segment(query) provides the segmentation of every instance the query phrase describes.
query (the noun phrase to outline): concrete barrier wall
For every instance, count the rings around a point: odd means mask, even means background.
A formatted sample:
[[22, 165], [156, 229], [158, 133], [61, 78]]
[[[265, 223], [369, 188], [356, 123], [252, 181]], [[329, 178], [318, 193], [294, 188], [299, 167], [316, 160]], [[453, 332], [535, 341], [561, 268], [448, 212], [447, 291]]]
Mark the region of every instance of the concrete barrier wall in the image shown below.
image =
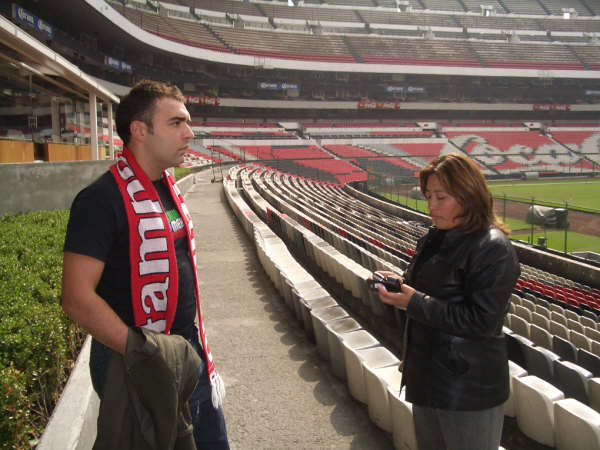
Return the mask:
[[62, 210], [69, 209], [76, 194], [107, 170], [114, 161], [86, 161], [84, 162], [37, 163], [11, 164], [0, 164], [0, 215], [8, 213], [12, 214], [43, 210]]
[[[88, 450], [92, 448], [95, 440], [97, 419], [100, 401], [92, 386], [89, 368], [89, 359], [91, 343], [91, 338], [89, 335], [83, 346], [65, 387], [36, 449], [41, 450]], [[195, 181], [195, 174], [190, 174], [179, 181], [177, 185], [183, 195], [192, 187]]]
[[[0, 164], [0, 216], [7, 213], [13, 214], [44, 210], [64, 210], [69, 209], [76, 194], [109, 169], [114, 161], [94, 161], [50, 163]], [[184, 195], [193, 183], [194, 177], [187, 176], [177, 183]]]

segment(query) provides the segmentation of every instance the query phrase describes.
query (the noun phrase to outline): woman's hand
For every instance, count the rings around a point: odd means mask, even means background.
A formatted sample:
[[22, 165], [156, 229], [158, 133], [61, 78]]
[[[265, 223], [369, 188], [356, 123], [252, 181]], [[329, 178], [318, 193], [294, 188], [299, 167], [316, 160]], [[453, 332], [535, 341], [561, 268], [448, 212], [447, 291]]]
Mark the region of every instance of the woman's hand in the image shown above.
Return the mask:
[[401, 309], [406, 309], [409, 303], [412, 296], [415, 292], [415, 289], [406, 284], [402, 284], [401, 288], [401, 292], [390, 292], [386, 291], [383, 287], [378, 287], [378, 294], [380, 301], [386, 304], [397, 307]]

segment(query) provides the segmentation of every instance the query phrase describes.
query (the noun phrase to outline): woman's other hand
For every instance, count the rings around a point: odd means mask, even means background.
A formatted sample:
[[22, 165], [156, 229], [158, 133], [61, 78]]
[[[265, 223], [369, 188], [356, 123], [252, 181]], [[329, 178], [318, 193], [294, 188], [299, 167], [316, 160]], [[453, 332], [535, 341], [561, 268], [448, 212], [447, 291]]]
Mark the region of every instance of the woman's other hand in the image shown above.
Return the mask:
[[408, 285], [402, 284], [401, 288], [401, 292], [390, 292], [386, 291], [383, 287], [378, 287], [378, 294], [379, 298], [383, 303], [391, 305], [401, 309], [406, 309], [408, 305], [413, 294], [415, 293], [415, 289]]

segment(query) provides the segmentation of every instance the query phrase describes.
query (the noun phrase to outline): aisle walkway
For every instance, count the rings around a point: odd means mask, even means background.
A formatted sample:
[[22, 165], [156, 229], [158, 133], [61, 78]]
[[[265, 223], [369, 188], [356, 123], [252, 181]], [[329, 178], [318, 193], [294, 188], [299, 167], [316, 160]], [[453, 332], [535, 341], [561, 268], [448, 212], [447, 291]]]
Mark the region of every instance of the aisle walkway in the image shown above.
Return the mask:
[[262, 269], [253, 244], [233, 215], [224, 196], [221, 183], [211, 183], [211, 171], [196, 174], [196, 183], [185, 196], [195, 225], [201, 295], [208, 338], [217, 367], [228, 387], [224, 409], [232, 449], [319, 449], [324, 448], [347, 449], [393, 449], [391, 437], [379, 429], [370, 421], [366, 407], [351, 397], [345, 384], [333, 376], [326, 361], [319, 357], [315, 344], [308, 339]]

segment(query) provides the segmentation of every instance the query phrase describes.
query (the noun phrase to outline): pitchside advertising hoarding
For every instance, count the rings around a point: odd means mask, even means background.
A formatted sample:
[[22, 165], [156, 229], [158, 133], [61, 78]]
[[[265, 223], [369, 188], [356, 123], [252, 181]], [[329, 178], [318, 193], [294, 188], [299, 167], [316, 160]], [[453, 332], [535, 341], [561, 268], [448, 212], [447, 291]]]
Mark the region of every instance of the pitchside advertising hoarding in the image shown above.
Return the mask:
[[534, 104], [533, 107], [533, 111], [549, 111], [547, 112], [556, 111], [570, 111], [572, 107], [568, 104]]
[[267, 90], [276, 90], [280, 91], [285, 90], [300, 90], [300, 85], [296, 83], [278, 82], [268, 82], [258, 82], [257, 85], [258, 89]]
[[185, 96], [185, 104], [203, 105], [210, 106], [219, 106], [220, 102], [219, 98], [215, 97], [201, 96]]
[[359, 101], [357, 104], [357, 108], [360, 109], [401, 109], [402, 103], [398, 102], [391, 102], [369, 101]]
[[12, 14], [13, 18], [33, 28], [37, 31], [45, 35], [52, 40], [53, 37], [53, 27], [36, 16], [25, 9], [18, 5], [13, 3], [12, 6]]
[[424, 94], [427, 92], [425, 87], [419, 86], [395, 86], [389, 85], [385, 87], [385, 92], [390, 93], [413, 94]]
[[109, 56], [105, 56], [105, 64], [117, 70], [129, 73], [132, 73], [132, 66], [129, 64], [125, 62], [119, 60], [115, 58]]

